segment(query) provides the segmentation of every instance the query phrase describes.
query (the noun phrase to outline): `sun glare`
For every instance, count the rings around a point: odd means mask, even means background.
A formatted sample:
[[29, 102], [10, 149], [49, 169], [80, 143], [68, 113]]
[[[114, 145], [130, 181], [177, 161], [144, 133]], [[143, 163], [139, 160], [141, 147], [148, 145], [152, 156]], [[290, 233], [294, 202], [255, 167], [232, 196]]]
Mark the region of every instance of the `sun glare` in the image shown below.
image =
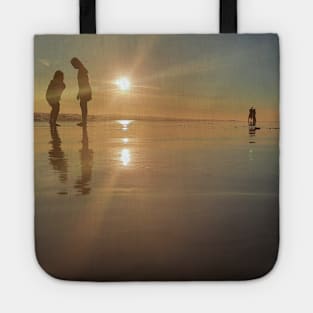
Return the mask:
[[133, 121], [129, 120], [119, 120], [118, 123], [124, 127], [128, 127], [128, 125]]
[[121, 151], [120, 160], [125, 167], [128, 166], [129, 163], [131, 158], [129, 149], [124, 149]]
[[124, 91], [129, 91], [131, 87], [131, 84], [128, 78], [124, 77], [122, 77], [118, 79], [117, 78], [116, 82], [115, 82], [119, 90]]
[[121, 125], [122, 125], [122, 129], [123, 131], [127, 131], [128, 130], [128, 126], [133, 122], [130, 120], [118, 120], [120, 121], [116, 121]]

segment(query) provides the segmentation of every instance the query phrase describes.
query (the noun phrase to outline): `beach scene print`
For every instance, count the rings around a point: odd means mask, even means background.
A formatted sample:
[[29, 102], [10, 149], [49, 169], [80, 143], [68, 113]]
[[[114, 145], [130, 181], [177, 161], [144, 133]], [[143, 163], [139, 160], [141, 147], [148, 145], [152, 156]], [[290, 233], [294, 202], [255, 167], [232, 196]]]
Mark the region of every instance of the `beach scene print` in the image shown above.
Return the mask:
[[261, 277], [272, 269], [276, 261], [279, 242], [279, 45], [277, 36], [269, 35], [44, 35], [35, 37], [34, 153], [35, 159], [35, 243], [38, 262], [47, 273], [59, 279], [87, 281], [128, 281], [243, 280]]

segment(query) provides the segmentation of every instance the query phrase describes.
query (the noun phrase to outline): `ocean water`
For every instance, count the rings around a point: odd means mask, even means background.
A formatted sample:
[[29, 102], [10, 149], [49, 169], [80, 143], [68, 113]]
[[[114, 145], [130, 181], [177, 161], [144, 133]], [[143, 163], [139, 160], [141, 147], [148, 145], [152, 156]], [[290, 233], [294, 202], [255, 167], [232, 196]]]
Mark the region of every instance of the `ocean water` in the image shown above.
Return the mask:
[[278, 217], [279, 213], [279, 151], [278, 147], [279, 131], [276, 123], [260, 123], [260, 130], [250, 130], [244, 122], [175, 121], [124, 121], [91, 122], [86, 129], [80, 128], [73, 122], [63, 122], [61, 127], [52, 131], [46, 122], [35, 122], [35, 228], [36, 252], [39, 263], [50, 274], [61, 279], [88, 280], [224, 280], [249, 279], [261, 276], [271, 269], [276, 260], [279, 237]]

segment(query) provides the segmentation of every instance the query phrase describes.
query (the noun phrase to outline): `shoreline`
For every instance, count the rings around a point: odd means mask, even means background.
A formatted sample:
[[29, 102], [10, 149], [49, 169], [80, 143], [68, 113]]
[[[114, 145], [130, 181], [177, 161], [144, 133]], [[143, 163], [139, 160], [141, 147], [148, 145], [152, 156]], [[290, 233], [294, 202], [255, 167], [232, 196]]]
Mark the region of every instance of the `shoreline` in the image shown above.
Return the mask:
[[[236, 120], [208, 119], [204, 119], [182, 118], [170, 118], [150, 116], [144, 116], [146, 117], [127, 115], [129, 116], [99, 115], [88, 115], [88, 122], [100, 122], [122, 120], [145, 121], [166, 121], [171, 122], [169, 121], [178, 122], [247, 122], [244, 120]], [[59, 114], [58, 121], [63, 122], [77, 122], [81, 121], [81, 114]], [[34, 112], [34, 122], [49, 122], [50, 113]], [[278, 121], [258, 121], [264, 123], [281, 123]]]

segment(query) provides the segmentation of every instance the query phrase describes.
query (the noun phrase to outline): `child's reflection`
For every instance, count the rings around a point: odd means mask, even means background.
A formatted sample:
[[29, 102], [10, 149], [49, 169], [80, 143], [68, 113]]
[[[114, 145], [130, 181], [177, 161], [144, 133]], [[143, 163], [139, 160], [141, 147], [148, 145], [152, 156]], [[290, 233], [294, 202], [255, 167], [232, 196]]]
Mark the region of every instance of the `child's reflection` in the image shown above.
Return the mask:
[[51, 125], [50, 128], [51, 139], [50, 143], [52, 147], [50, 148], [52, 149], [48, 151], [48, 155], [49, 161], [52, 166], [53, 170], [59, 173], [59, 178], [60, 182], [64, 183], [67, 181], [68, 175], [68, 167], [67, 160], [61, 146], [62, 142], [60, 137], [58, 133], [57, 127], [55, 125]]

